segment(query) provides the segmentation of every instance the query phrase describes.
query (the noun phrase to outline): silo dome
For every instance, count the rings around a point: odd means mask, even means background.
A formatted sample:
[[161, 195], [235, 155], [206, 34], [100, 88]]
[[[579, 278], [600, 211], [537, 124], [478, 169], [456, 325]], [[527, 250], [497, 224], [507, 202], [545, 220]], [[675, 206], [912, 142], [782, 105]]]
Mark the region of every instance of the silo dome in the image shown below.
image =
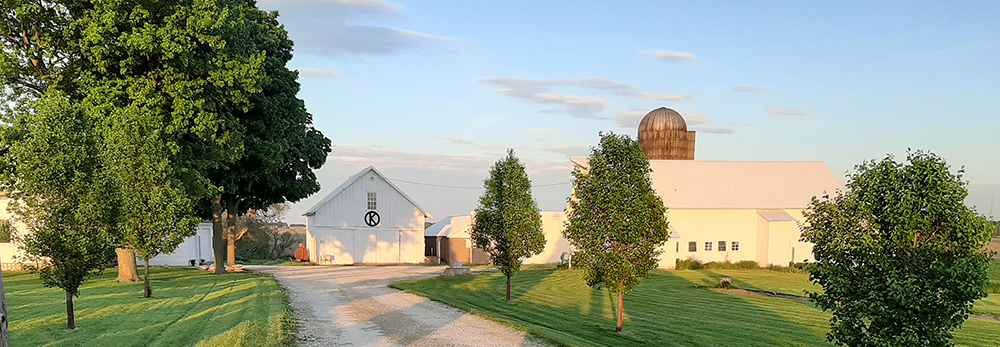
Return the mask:
[[644, 132], [651, 132], [673, 130], [687, 131], [686, 123], [681, 115], [676, 111], [672, 109], [664, 107], [660, 107], [651, 111], [644, 116], [639, 126], [640, 138]]
[[638, 131], [638, 138], [644, 153], [652, 160], [694, 160], [695, 132], [687, 130], [686, 122], [678, 112], [670, 108], [660, 107], [646, 114], [640, 123]]

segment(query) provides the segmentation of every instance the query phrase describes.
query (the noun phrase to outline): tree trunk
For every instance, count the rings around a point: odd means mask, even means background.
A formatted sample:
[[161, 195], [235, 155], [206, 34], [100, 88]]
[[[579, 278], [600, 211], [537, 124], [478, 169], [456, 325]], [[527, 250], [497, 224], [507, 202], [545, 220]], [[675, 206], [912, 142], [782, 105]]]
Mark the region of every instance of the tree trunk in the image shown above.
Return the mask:
[[149, 263], [148, 259], [144, 259], [144, 293], [144, 297], [147, 298], [151, 298], [151, 294], [152, 294], [150, 285], [149, 280]]
[[226, 256], [226, 247], [224, 237], [223, 238], [224, 231], [222, 215], [223, 209], [221, 202], [221, 195], [218, 195], [212, 199], [213, 223], [213, 245], [215, 270], [214, 274], [227, 274], [223, 260]]
[[510, 301], [511, 295], [511, 275], [507, 275], [507, 280], [506, 284], [507, 286], [506, 297], [506, 301]]
[[125, 248], [116, 248], [117, 259], [118, 263], [118, 274], [117, 281], [121, 283], [130, 282], [135, 282], [139, 280], [137, 272], [137, 266], [135, 258], [135, 254], [133, 250]]
[[231, 196], [227, 198], [225, 208], [226, 208], [225, 219], [225, 236], [227, 244], [227, 263], [226, 265], [231, 267], [235, 265], [235, 243], [237, 235], [236, 234], [236, 218], [239, 210], [235, 199]]
[[66, 291], [66, 298], [67, 320], [67, 328], [72, 330], [76, 328], [75, 324], [75, 320], [73, 302], [73, 295], [70, 291]]
[[623, 327], [623, 315], [624, 311], [623, 304], [624, 293], [622, 290], [621, 286], [619, 286], [618, 300], [617, 315], [617, 323], [616, 332], [621, 332]]

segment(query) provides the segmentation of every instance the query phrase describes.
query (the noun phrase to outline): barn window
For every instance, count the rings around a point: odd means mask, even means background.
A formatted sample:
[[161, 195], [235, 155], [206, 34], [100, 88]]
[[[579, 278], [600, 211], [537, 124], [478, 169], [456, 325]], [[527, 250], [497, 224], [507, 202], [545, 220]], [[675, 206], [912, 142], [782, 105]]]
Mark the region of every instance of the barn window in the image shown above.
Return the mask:
[[705, 246], [704, 250], [707, 251], [712, 251], [713, 249], [713, 243], [711, 242], [705, 242]]
[[731, 242], [731, 250], [734, 251], [739, 251], [739, 247], [740, 245], [738, 241], [735, 241]]
[[689, 252], [696, 252], [697, 244], [695, 241], [691, 241], [690, 243], [689, 241], [688, 248]]
[[370, 210], [376, 210], [377, 208], [377, 193], [375, 192], [368, 192], [367, 195], [367, 209]]
[[719, 241], [718, 243], [719, 249], [717, 249], [721, 252], [727, 251], [726, 250], [726, 241]]

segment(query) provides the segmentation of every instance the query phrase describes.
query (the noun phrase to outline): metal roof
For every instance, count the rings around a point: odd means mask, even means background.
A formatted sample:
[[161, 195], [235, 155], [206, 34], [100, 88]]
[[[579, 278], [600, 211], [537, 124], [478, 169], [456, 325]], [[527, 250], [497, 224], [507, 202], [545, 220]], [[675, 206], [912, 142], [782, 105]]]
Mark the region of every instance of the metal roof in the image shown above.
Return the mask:
[[322, 200], [306, 211], [303, 215], [308, 216], [313, 215], [319, 208], [327, 203], [342, 192], [348, 187], [369, 172], [373, 172], [386, 182], [391, 187], [401, 194], [404, 198], [420, 211], [424, 213], [425, 218], [433, 218], [432, 216], [404, 192], [394, 184], [376, 169], [372, 165], [349, 177], [344, 183], [343, 183], [335, 189]]

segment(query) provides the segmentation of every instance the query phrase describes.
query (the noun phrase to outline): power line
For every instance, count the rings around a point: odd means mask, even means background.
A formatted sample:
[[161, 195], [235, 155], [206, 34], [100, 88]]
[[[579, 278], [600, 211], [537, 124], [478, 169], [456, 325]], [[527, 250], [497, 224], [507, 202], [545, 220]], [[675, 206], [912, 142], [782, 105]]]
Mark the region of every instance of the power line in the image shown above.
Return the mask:
[[[485, 189], [481, 186], [477, 187], [463, 186], [447, 185], [428, 183], [411, 181], [393, 178], [387, 178], [387, 179], [398, 182], [420, 185], [427, 186], [443, 188], [464, 189]], [[545, 187], [563, 185], [573, 183], [570, 181], [565, 182], [553, 183], [548, 184], [536, 185], [532, 185], [532, 188], [541, 187]]]

